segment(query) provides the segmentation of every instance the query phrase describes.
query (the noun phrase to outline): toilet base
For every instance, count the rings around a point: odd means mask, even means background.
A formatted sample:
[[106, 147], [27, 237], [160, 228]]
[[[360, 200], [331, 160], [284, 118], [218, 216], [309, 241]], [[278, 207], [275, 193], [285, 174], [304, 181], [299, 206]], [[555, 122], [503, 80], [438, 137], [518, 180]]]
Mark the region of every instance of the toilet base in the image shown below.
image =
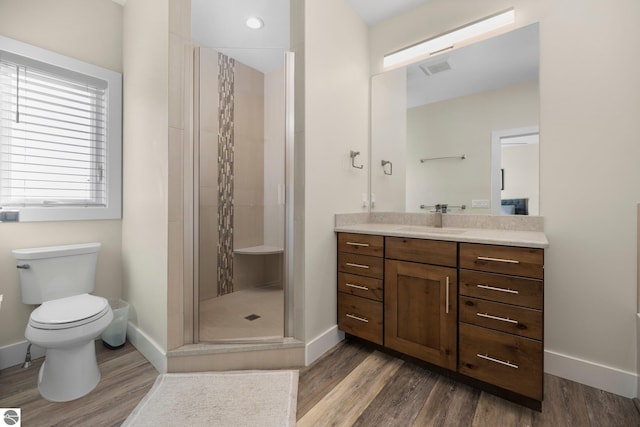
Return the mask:
[[91, 340], [84, 344], [68, 348], [55, 348], [46, 350], [45, 360], [40, 369], [38, 381], [38, 389], [44, 399], [54, 402], [66, 402], [82, 397], [94, 389], [100, 380], [101, 375], [98, 367], [95, 352], [95, 342]]

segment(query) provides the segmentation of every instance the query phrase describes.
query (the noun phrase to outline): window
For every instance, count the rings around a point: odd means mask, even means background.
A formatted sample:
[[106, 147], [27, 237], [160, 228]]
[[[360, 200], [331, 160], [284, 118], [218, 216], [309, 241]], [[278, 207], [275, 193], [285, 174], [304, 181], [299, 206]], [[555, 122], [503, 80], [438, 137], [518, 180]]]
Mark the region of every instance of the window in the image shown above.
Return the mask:
[[0, 207], [4, 210], [20, 210], [20, 221], [34, 221], [121, 218], [121, 74], [13, 40], [0, 37]]

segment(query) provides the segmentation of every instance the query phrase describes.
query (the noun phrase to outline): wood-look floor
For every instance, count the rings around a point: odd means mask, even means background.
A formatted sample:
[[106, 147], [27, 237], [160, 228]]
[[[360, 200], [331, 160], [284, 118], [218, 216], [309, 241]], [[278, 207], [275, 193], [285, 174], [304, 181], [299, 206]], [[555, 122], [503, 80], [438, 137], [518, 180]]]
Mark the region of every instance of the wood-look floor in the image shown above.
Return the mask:
[[632, 400], [547, 374], [544, 379], [544, 399], [541, 412], [531, 410], [434, 373], [423, 367], [379, 352], [356, 342], [345, 341], [308, 367], [301, 370], [297, 408], [298, 426], [413, 426], [417, 427], [430, 426], [532, 426], [621, 427], [640, 426], [640, 416]]
[[85, 396], [70, 402], [58, 403], [49, 402], [40, 396], [37, 387], [38, 372], [44, 358], [37, 359], [29, 369], [23, 369], [20, 365], [5, 369], [0, 371], [0, 407], [20, 407], [22, 416], [22, 427], [66, 426], [119, 426], [151, 388], [158, 374], [153, 366], [128, 342], [119, 350], [107, 350], [98, 339], [96, 343], [96, 353], [102, 376], [101, 381], [93, 391]]
[[[343, 342], [311, 365], [300, 370], [297, 413], [298, 426], [417, 426], [566, 426], [589, 427], [640, 426], [640, 415], [631, 400], [550, 375], [545, 375], [544, 401], [541, 412], [531, 410], [441, 376], [415, 364], [379, 352], [355, 342]], [[100, 384], [89, 395], [71, 402], [51, 403], [40, 397], [36, 385], [37, 373], [43, 358], [26, 370], [18, 366], [0, 371], [0, 407], [18, 407], [22, 408], [23, 426], [119, 426], [151, 387], [158, 373], [128, 342], [122, 350], [105, 350], [99, 341], [96, 346], [102, 377]]]

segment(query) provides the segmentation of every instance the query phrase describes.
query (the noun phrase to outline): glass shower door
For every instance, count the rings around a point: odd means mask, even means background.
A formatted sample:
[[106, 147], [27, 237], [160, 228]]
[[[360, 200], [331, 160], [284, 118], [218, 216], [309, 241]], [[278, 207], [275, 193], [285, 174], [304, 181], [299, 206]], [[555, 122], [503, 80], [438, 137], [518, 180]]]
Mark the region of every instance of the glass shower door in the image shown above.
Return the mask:
[[278, 49], [224, 49], [198, 48], [196, 54], [196, 127], [198, 154], [197, 214], [198, 220], [197, 317], [197, 341], [246, 343], [257, 342], [282, 342], [284, 334], [285, 308], [284, 276], [285, 218], [285, 51]]

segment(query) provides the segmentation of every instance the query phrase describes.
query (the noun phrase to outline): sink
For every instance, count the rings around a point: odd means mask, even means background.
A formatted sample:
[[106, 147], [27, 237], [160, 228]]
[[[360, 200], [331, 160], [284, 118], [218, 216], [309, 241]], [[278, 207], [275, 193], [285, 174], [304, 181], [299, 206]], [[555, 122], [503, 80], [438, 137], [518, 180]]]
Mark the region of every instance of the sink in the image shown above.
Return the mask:
[[428, 234], [453, 234], [455, 235], [464, 233], [468, 230], [453, 228], [441, 228], [425, 226], [404, 226], [399, 228], [395, 229], [395, 231], [402, 232], [423, 233]]

